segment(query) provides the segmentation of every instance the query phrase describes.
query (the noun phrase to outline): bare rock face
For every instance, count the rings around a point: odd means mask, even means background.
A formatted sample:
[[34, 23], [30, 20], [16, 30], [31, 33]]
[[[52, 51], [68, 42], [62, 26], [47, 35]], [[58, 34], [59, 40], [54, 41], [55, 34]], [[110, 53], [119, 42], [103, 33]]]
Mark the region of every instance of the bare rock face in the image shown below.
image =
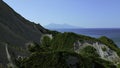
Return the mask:
[[109, 48], [109, 47], [104, 44], [98, 42], [94, 43], [90, 44], [92, 43], [86, 42], [85, 42], [81, 44], [81, 43], [82, 42], [78, 41], [74, 43], [74, 50], [76, 53], [80, 53], [80, 50], [86, 47], [87, 46], [91, 46], [95, 48], [99, 56], [103, 59], [114, 63], [115, 64], [120, 63], [120, 58], [117, 53], [113, 50]]

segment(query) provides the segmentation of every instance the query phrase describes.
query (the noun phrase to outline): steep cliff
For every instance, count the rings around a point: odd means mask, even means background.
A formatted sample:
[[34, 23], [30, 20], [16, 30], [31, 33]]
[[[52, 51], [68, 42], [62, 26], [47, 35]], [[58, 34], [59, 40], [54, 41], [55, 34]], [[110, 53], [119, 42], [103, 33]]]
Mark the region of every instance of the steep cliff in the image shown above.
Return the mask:
[[[24, 45], [30, 41], [33, 41], [39, 43], [41, 35], [47, 32], [46, 29], [45, 29], [39, 24], [33, 23], [35, 22], [29, 22], [31, 21], [27, 20], [21, 16], [21, 15], [17, 13], [2, 0], [0, 0], [0, 43], [7, 43], [8, 45], [9, 51], [11, 51], [11, 54], [14, 50], [15, 54], [24, 54], [25, 56], [25, 52], [21, 52], [21, 50], [24, 50], [26, 46]], [[5, 51], [5, 46], [4, 44], [0, 44], [0, 55], [1, 53], [0, 59], [0, 63], [6, 64], [7, 62], [6, 58], [8, 58], [4, 55], [6, 54]]]
[[22, 46], [20, 45], [24, 45], [24, 43], [30, 41], [34, 41], [39, 42], [41, 35], [47, 31], [41, 26], [42, 25], [36, 24], [27, 20], [17, 13], [5, 3], [1, 0], [0, 3], [0, 40], [3, 41], [7, 42], [13, 45], [17, 45], [15, 44]]

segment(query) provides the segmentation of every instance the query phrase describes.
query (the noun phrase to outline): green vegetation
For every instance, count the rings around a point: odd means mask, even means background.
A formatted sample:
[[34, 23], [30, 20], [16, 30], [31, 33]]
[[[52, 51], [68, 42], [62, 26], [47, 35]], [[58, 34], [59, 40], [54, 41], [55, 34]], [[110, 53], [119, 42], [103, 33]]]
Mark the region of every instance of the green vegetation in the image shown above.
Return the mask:
[[[110, 62], [100, 59], [94, 48], [90, 47], [86, 47], [82, 50], [80, 54], [74, 52], [74, 45], [73, 47], [74, 42], [78, 41], [78, 40], [83, 43], [87, 41], [87, 42], [91, 43], [96, 42], [100, 42], [105, 44], [111, 48], [112, 49], [116, 51], [119, 55], [120, 57], [120, 51], [113, 42], [113, 41], [105, 37], [101, 37], [100, 39], [96, 39], [88, 36], [80, 35], [73, 33], [62, 33], [55, 31], [50, 31], [46, 29], [44, 29], [41, 25], [37, 24], [34, 23], [27, 20], [17, 13], [5, 3], [1, 0], [0, 7], [0, 13], [1, 11], [0, 20], [0, 40], [3, 42], [8, 42], [10, 45], [8, 47], [14, 64], [15, 63], [18, 68], [73, 68], [74, 65], [77, 68], [115, 68], [114, 64]], [[0, 58], [3, 60], [0, 60], [0, 63], [4, 63], [0, 65], [1, 68], [6, 64], [9, 63], [6, 57], [5, 45], [4, 44], [0, 42]], [[15, 57], [19, 55], [23, 55], [23, 56], [27, 54], [27, 50], [21, 48], [25, 48], [25, 43], [29, 41], [35, 41], [38, 43], [32, 42], [29, 44], [28, 45], [28, 50], [30, 53], [31, 54], [27, 57], [21, 57], [17, 58]], [[53, 39], [51, 39], [48, 37], [43, 37], [42, 42], [41, 44], [36, 44], [39, 43], [39, 38], [40, 38], [42, 34], [51, 34], [53, 35]], [[12, 45], [18, 45], [16, 46], [10, 46]], [[119, 68], [119, 65], [118, 66]]]
[[28, 51], [33, 52], [35, 52], [41, 50], [38, 44], [33, 42], [31, 43], [29, 43], [28, 46]]
[[[20, 58], [16, 59], [16, 65], [20, 68], [73, 68], [74, 65], [77, 68], [116, 68], [116, 66], [111, 62], [104, 60], [100, 58], [99, 57], [99, 56], [96, 51], [96, 49], [90, 46], [88, 46], [84, 48], [81, 51], [80, 49], [80, 54], [79, 54], [75, 52], [74, 51], [73, 47], [74, 41], [75, 43], [77, 39], [78, 40], [82, 42], [87, 41], [91, 42], [100, 41], [94, 38], [88, 37], [83, 35], [79, 35], [72, 33], [57, 33], [55, 32], [53, 39], [51, 39], [47, 36], [44, 36], [41, 41], [42, 41], [41, 45], [32, 42], [32, 43], [28, 45], [28, 49], [31, 53], [32, 54], [28, 57], [24, 58]], [[71, 57], [72, 57], [74, 58], [70, 58]], [[74, 62], [73, 60], [74, 59]]]
[[120, 57], [120, 50], [114, 42], [110, 39], [104, 36], [103, 36], [99, 38], [100, 41], [106, 45], [111, 49], [117, 52], [117, 53]]
[[107, 50], [106, 47], [103, 47], [102, 50], [105, 51]]
[[47, 34], [52, 34], [53, 36], [53, 37], [57, 35], [58, 34], [59, 34], [61, 33], [57, 31], [53, 31], [47, 30]]
[[110, 39], [104, 36], [103, 36], [99, 38], [100, 41], [107, 45], [108, 45], [108, 47], [112, 48], [110, 49], [116, 50], [116, 48], [118, 48], [116, 44]]
[[80, 51], [81, 54], [85, 56], [90, 56], [99, 57], [98, 53], [97, 53], [95, 48], [91, 46], [87, 46], [81, 50]]
[[[81, 42], [85, 42], [85, 41], [93, 43], [94, 42], [100, 41], [94, 38], [92, 38], [88, 36], [80, 35], [70, 32], [69, 33], [65, 32], [66, 33], [62, 33], [54, 34], [56, 35], [52, 37], [54, 38], [52, 39], [50, 44], [52, 45], [50, 45], [52, 49], [53, 47], [55, 51], [56, 50], [62, 50], [60, 49], [65, 50], [73, 51], [73, 44], [77, 41], [79, 40]], [[56, 33], [56, 32], [55, 31], [55, 33]]]
[[50, 47], [51, 43], [51, 39], [47, 36], [44, 36], [42, 40], [42, 42], [41, 42], [44, 47]]
[[117, 68], [120, 68], [120, 64], [119, 65], [118, 63]]

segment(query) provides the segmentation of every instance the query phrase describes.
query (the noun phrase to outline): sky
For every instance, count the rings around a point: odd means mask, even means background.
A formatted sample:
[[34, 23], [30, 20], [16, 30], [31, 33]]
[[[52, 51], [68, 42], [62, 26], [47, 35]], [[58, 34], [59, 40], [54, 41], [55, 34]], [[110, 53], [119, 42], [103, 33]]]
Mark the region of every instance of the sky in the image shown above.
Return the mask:
[[120, 0], [3, 0], [9, 5], [17, 12], [27, 19], [33, 22], [38, 23], [39, 23], [44, 26], [50, 24], [50, 23], [61, 24], [67, 24], [71, 25], [76, 26], [87, 28], [120, 28]]

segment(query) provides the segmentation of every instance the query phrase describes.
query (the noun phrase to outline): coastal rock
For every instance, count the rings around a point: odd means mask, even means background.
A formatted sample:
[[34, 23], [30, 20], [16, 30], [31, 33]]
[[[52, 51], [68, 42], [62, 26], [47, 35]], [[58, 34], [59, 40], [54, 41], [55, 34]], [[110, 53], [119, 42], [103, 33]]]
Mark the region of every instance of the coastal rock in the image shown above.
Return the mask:
[[78, 41], [74, 43], [74, 51], [78, 53], [80, 53], [80, 50], [86, 47], [86, 46], [90, 46], [94, 47], [97, 51], [97, 52], [102, 59], [112, 62], [116, 63], [115, 64], [120, 62], [120, 58], [115, 51], [110, 49], [109, 47], [104, 44], [98, 42], [94, 43], [92, 43], [92, 44], [88, 42], [84, 42], [82, 45], [80, 42], [81, 41]]

